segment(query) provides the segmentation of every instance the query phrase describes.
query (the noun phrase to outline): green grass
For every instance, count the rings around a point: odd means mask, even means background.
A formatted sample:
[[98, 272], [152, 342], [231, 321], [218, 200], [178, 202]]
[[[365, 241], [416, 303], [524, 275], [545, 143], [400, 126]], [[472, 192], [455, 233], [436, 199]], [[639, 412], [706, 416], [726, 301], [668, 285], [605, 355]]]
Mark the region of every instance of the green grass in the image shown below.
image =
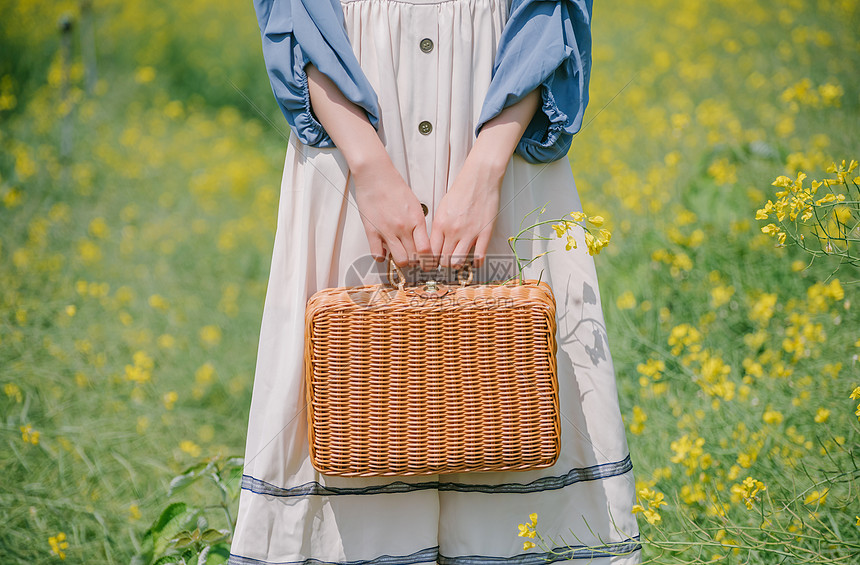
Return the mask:
[[[79, 25], [73, 26], [69, 92], [63, 96], [58, 15], [79, 4], [12, 2], [0, 41], [0, 93], [0, 364], [2, 431], [0, 502], [0, 554], [4, 563], [57, 562], [48, 539], [64, 531], [66, 562], [128, 563], [145, 530], [171, 501], [217, 505], [221, 495], [203, 481], [168, 499], [168, 485], [174, 476], [207, 455], [242, 454], [287, 130], [266, 78], [253, 8], [226, 2], [149, 3], [143, 8], [106, 0], [94, 5], [99, 82], [88, 93]], [[820, 180], [830, 162], [860, 157], [860, 44], [856, 36], [860, 7], [856, 1], [687, 3], [665, 0], [647, 3], [597, 2], [594, 9], [594, 70], [586, 123], [569, 156], [587, 212], [606, 216], [613, 242], [595, 258], [637, 481], [667, 496], [657, 526], [640, 519], [649, 556], [659, 556], [660, 535], [678, 544], [698, 542], [700, 552], [658, 557], [663, 562], [695, 562], [726, 554], [726, 562], [778, 563], [780, 551], [795, 551], [809, 562], [858, 558], [857, 421], [851, 391], [860, 385], [856, 269], [819, 260], [803, 271], [809, 257], [794, 248], [776, 249], [754, 214], [772, 194], [775, 176], [803, 171]], [[708, 359], [689, 358], [668, 343], [674, 327], [695, 326]], [[730, 488], [750, 475], [767, 485], [765, 500], [749, 510]], [[777, 545], [733, 553], [718, 542], [760, 540], [762, 516], [769, 516]], [[702, 453], [673, 460], [673, 444], [684, 436], [705, 438]], [[753, 320], [763, 292], [777, 295], [771, 319]], [[659, 379], [643, 379], [637, 367], [650, 359], [664, 361]], [[811, 491], [831, 488], [822, 505], [804, 503]], [[799, 356], [785, 340], [805, 331], [807, 338]], [[225, 514], [217, 507], [207, 514], [213, 527], [226, 527]], [[23, 441], [21, 427], [39, 431], [38, 443]], [[60, 151], [64, 128], [72, 143], [67, 156]], [[843, 291], [819, 292], [836, 277]], [[730, 286], [734, 291], [724, 304], [712, 301]], [[698, 538], [691, 524], [714, 529]], [[806, 78], [819, 100], [802, 88]], [[725, 519], [713, 510], [725, 502]]]

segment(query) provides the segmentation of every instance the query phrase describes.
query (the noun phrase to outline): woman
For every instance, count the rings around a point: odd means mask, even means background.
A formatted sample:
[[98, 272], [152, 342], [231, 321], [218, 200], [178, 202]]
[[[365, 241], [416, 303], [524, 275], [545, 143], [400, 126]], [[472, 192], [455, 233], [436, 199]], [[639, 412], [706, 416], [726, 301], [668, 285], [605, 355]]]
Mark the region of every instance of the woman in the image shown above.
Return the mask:
[[[632, 513], [634, 483], [605, 331], [593, 261], [583, 245], [565, 252], [563, 240], [537, 241], [523, 253], [531, 257], [552, 249], [525, 269], [527, 278], [542, 277], [553, 289], [557, 304], [558, 372], [562, 418], [562, 454], [552, 467], [526, 472], [472, 473], [412, 477], [342, 478], [318, 474], [309, 461], [303, 381], [304, 309], [308, 297], [323, 288], [380, 282], [383, 273], [369, 257], [428, 270], [464, 264], [471, 250], [475, 267], [509, 254], [508, 240], [528, 212], [548, 202], [547, 215], [554, 218], [581, 208], [567, 156], [573, 134], [580, 129], [589, 91], [591, 1], [483, 0], [255, 0], [266, 65], [275, 96], [292, 130], [286, 154], [271, 270], [261, 329], [238, 516], [229, 563], [422, 564], [542, 563], [546, 562], [639, 563], [638, 529]], [[541, 533], [556, 537], [557, 555], [525, 550], [516, 526], [530, 513], [538, 513]]]

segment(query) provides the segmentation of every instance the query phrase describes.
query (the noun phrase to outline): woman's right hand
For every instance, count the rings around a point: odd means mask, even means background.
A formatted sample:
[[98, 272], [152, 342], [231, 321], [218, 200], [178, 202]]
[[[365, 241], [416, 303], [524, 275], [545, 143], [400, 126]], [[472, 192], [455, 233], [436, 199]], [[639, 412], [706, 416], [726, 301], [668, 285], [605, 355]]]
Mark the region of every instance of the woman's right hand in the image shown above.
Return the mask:
[[355, 180], [357, 203], [372, 254], [377, 261], [385, 260], [387, 249], [396, 265], [402, 267], [419, 262], [430, 253], [430, 243], [424, 216], [419, 201], [392, 162], [375, 129], [370, 123], [364, 110], [346, 98], [333, 82], [309, 62], [305, 68], [307, 74], [309, 94], [313, 113], [345, 157], [351, 174]]
[[354, 163], [349, 166], [355, 182], [356, 199], [372, 255], [376, 261], [384, 261], [387, 251], [396, 265], [400, 267], [417, 264], [429, 255], [431, 248], [424, 215], [419, 200], [388, 157], [386, 152], [365, 162]]

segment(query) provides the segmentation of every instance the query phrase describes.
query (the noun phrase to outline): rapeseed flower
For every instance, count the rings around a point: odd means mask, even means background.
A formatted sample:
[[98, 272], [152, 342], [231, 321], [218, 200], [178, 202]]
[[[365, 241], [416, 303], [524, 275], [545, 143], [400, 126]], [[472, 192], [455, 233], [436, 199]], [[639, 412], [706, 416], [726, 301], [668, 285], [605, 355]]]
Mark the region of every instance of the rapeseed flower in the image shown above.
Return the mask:
[[[517, 536], [534, 539], [537, 535], [536, 530], [538, 515], [532, 512], [529, 516], [530, 522], [518, 525], [519, 532]], [[527, 540], [523, 544], [523, 550], [528, 550], [537, 547], [535, 543]]]
[[60, 531], [57, 535], [49, 537], [49, 542], [51, 549], [51, 553], [58, 556], [61, 560], [65, 559], [66, 555], [64, 551], [69, 545], [66, 539], [66, 534]]
[[751, 477], [747, 477], [743, 482], [732, 486], [731, 491], [734, 495], [743, 500], [744, 503], [747, 509], [752, 509], [754, 502], [759, 500], [757, 494], [767, 489], [764, 483]]
[[813, 490], [806, 496], [804, 500], [804, 504], [809, 505], [823, 505], [825, 502], [830, 489], [826, 488], [820, 491], [818, 490]]
[[22, 436], [23, 441], [36, 445], [39, 443], [40, 432], [34, 429], [32, 425], [28, 423], [22, 426], [19, 426]]
[[640, 502], [634, 505], [632, 509], [633, 514], [642, 513], [649, 524], [657, 524], [661, 522], [662, 518], [658, 512], [660, 507], [667, 504], [664, 500], [664, 494], [660, 492], [652, 490], [648, 487], [644, 487], [638, 491], [638, 497]]
[[763, 421], [768, 424], [780, 424], [783, 420], [783, 416], [781, 412], [768, 408], [764, 413], [762, 417]]

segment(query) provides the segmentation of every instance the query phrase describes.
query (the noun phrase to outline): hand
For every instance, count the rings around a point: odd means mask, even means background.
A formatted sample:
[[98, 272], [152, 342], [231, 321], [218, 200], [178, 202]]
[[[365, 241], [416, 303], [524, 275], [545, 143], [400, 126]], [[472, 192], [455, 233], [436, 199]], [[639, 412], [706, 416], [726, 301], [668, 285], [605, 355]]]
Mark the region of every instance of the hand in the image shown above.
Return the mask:
[[355, 180], [356, 190], [356, 199], [372, 255], [376, 261], [384, 261], [388, 249], [394, 262], [399, 268], [418, 263], [418, 258], [430, 254], [430, 243], [426, 229], [426, 221], [418, 199], [386, 155], [365, 164], [355, 165], [351, 170]]
[[417, 254], [429, 254], [430, 248], [425, 219], [419, 201], [392, 163], [381, 141], [363, 109], [348, 100], [327, 76], [319, 71], [311, 62], [306, 67], [310, 98], [315, 114], [345, 158], [355, 181], [357, 202], [372, 254], [377, 261], [384, 261], [387, 249], [398, 268], [417, 261]]
[[474, 244], [473, 264], [479, 268], [483, 263], [499, 209], [500, 191], [505, 172], [512, 155], [528, 124], [538, 110], [541, 98], [540, 91], [537, 87], [519, 101], [507, 107], [483, 125], [460, 171], [442, 199], [433, 219], [430, 238], [434, 261], [446, 267], [461, 267]]
[[461, 268], [470, 250], [474, 246], [473, 262], [475, 267], [480, 267], [483, 263], [499, 209], [500, 192], [508, 160], [496, 158], [500, 154], [487, 152], [482, 144], [475, 143], [459, 172], [443, 197], [434, 215], [431, 231], [430, 244], [432, 251], [432, 268], [439, 264], [444, 267]]

